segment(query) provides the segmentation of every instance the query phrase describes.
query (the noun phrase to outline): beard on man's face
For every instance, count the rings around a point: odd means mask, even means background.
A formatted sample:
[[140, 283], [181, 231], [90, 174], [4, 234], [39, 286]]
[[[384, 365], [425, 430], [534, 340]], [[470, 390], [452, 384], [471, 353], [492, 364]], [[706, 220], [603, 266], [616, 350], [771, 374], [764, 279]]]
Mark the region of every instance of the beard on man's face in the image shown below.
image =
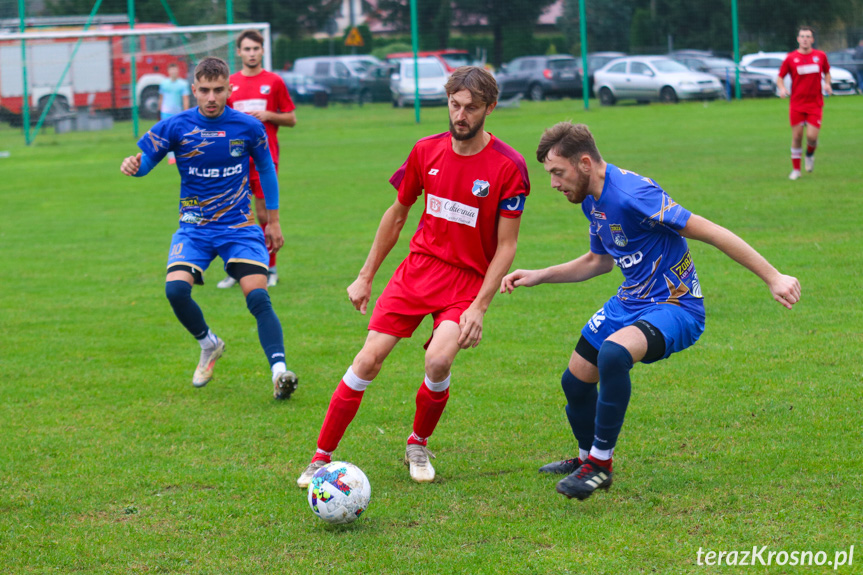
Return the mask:
[[477, 125], [471, 126], [469, 123], [465, 122], [466, 126], [462, 126], [468, 128], [467, 132], [457, 132], [454, 124], [451, 118], [450, 119], [449, 126], [450, 132], [453, 138], [459, 141], [465, 141], [474, 138], [484, 126], [484, 120], [481, 120]]

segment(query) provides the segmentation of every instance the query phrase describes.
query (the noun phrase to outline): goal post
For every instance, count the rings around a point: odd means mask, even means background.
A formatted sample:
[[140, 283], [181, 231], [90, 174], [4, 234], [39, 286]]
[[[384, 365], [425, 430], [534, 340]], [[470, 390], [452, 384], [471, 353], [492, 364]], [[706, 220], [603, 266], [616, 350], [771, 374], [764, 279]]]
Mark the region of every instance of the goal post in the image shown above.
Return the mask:
[[138, 22], [131, 29], [128, 24], [98, 25], [89, 30], [69, 29], [0, 33], [0, 119], [16, 124], [22, 121], [28, 112], [39, 118], [37, 128], [44, 122], [88, 114], [133, 119], [134, 135], [138, 138], [138, 119], [157, 119], [159, 115], [159, 86], [168, 76], [168, 66], [178, 65], [180, 77], [192, 84], [194, 67], [203, 57], [214, 56], [227, 60], [232, 69], [238, 69], [240, 63], [236, 54], [235, 39], [244, 29], [257, 29], [264, 39], [263, 68], [272, 70], [270, 23], [264, 22], [193, 26], [178, 26]]

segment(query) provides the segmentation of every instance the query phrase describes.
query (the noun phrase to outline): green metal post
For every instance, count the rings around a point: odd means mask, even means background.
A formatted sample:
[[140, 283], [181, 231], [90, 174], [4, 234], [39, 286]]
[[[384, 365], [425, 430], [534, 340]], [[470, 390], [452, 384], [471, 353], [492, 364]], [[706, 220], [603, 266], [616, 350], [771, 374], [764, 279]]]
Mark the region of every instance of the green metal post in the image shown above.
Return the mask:
[[[27, 64], [26, 41], [22, 37], [21, 42], [22, 76], [23, 82], [22, 118], [26, 145], [31, 145], [30, 130], [30, 114], [29, 91], [27, 69]], [[25, 0], [19, 0], [18, 4], [19, 16], [19, 32], [25, 33]]]
[[414, 102], [415, 114], [415, 122], [420, 124], [420, 110], [419, 87], [418, 54], [418, 23], [417, 0], [410, 0], [411, 24], [412, 47], [414, 60], [415, 98]]
[[739, 50], [738, 17], [737, 0], [731, 0], [732, 12], [732, 18], [733, 38], [734, 50], [735, 72], [735, 98], [740, 101], [741, 98], [739, 60], [740, 62]]
[[[231, 32], [229, 32], [228, 55], [227, 61], [229, 66], [229, 70], [232, 74], [234, 71], [233, 38], [232, 32]], [[233, 0], [226, 0], [226, 23], [231, 26], [234, 22]]]
[[[140, 40], [140, 36], [129, 36], [130, 54], [130, 70], [131, 74], [130, 81], [130, 86], [132, 106], [133, 131], [136, 141], [139, 137], [139, 124], [137, 94], [137, 72], [136, 68], [137, 50], [137, 45]], [[134, 0], [127, 0], [128, 14], [130, 30], [134, 30], [135, 16], [135, 4]]]
[[582, 65], [582, 80], [584, 107], [585, 111], [589, 109], [589, 92], [588, 63], [587, 59], [588, 47], [586, 20], [585, 0], [579, 0], [579, 20], [581, 47]]

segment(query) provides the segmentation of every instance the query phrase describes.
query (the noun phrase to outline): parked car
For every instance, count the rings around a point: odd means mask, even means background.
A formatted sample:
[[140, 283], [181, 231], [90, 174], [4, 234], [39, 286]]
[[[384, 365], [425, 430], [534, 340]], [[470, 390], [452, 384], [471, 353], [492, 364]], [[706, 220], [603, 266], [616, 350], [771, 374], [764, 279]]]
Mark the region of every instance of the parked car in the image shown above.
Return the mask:
[[[760, 52], [756, 54], [749, 54], [741, 57], [741, 64], [749, 71], [771, 74], [773, 78], [777, 76], [782, 63], [788, 54], [784, 52]], [[842, 68], [833, 66], [831, 62], [830, 72], [833, 95], [849, 95], [857, 93], [857, 82], [851, 73]], [[790, 93], [791, 87], [790, 74], [784, 78], [786, 88]]]
[[292, 71], [277, 71], [278, 75], [282, 78], [286, 85], [292, 99], [296, 103], [315, 103], [325, 101], [321, 98], [329, 99], [329, 90], [324, 86], [315, 82], [311, 77]]
[[[417, 58], [416, 62], [419, 82], [418, 90], [421, 104], [447, 104], [447, 97], [444, 87], [448, 77], [445, 67], [438, 59], [431, 57]], [[400, 107], [407, 105], [413, 105], [415, 101], [415, 60], [411, 58], [394, 60], [395, 69], [391, 79], [390, 88], [393, 106]]]
[[391, 78], [398, 66], [392, 62], [386, 62], [372, 67], [366, 70], [360, 80], [360, 101], [365, 103], [372, 102], [383, 102], [390, 101], [392, 97], [391, 90]]
[[680, 99], [715, 99], [722, 96], [722, 86], [715, 76], [690, 70], [681, 63], [663, 56], [631, 56], [611, 61], [595, 73], [595, 93], [603, 105], [613, 105], [618, 99], [634, 99], [638, 101], [659, 101], [671, 103], [676, 102]]
[[[834, 65], [838, 65], [852, 73], [859, 80], [861, 78], [860, 74], [863, 73], [863, 60], [859, 59], [855, 59], [855, 49], [851, 48], [849, 49], [827, 53], [828, 61], [831, 66], [831, 72]], [[858, 80], [858, 90], [863, 89]]]
[[[467, 50], [457, 49], [443, 49], [445, 50], [423, 51], [417, 52], [417, 57], [432, 57], [438, 59], [444, 66], [448, 73], [452, 73], [457, 67], [468, 65], [481, 65], [484, 63], [475, 61]], [[400, 59], [413, 58], [413, 52], [400, 52], [387, 55], [387, 60], [395, 60]]]
[[[679, 55], [672, 58], [688, 67], [689, 69], [710, 74], [718, 78], [723, 87], [723, 91], [729, 98], [733, 96], [736, 83], [736, 71], [738, 67], [733, 60], [714, 57], [694, 57], [683, 55]], [[775, 75], [766, 74], [748, 71], [741, 67], [739, 73], [741, 95], [753, 97], [775, 96], [776, 87], [773, 79]]]
[[582, 97], [582, 83], [581, 62], [571, 55], [556, 55], [554, 56], [529, 56], [517, 58], [502, 67], [496, 78], [499, 86], [501, 98], [508, 98], [520, 93], [535, 101], [543, 100], [547, 96], [559, 96]]
[[622, 52], [606, 51], [602, 52], [598, 52], [588, 53], [587, 57], [588, 67], [588, 90], [590, 94], [594, 93], [593, 87], [594, 85], [594, 76], [595, 72], [603, 67], [609, 62], [616, 59], [627, 56], [627, 54]]
[[360, 93], [360, 80], [365, 69], [380, 60], [370, 56], [323, 56], [319, 57], [300, 58], [295, 61], [292, 71], [311, 77], [313, 81], [326, 87], [329, 92], [330, 99], [344, 101], [358, 101]]

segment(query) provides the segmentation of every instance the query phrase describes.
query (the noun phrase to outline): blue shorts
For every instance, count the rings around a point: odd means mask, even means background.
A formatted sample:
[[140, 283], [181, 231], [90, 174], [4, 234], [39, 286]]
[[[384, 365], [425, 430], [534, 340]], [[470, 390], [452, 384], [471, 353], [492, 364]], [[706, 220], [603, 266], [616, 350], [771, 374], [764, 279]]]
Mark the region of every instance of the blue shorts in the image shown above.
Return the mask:
[[256, 225], [237, 228], [218, 226], [195, 227], [189, 226], [180, 227], [173, 235], [167, 265], [168, 269], [176, 265], [186, 265], [202, 274], [217, 255], [221, 257], [225, 265], [242, 262], [260, 266], [267, 270], [269, 263], [269, 256], [262, 229]]
[[585, 339], [595, 348], [599, 350], [603, 342], [615, 332], [640, 320], [646, 321], [659, 330], [665, 340], [666, 348], [663, 357], [643, 363], [651, 363], [668, 357], [673, 353], [684, 350], [696, 342], [705, 329], [705, 322], [679, 306], [668, 304], [656, 304], [635, 312], [624, 307], [616, 295], [594, 314], [581, 331]]

